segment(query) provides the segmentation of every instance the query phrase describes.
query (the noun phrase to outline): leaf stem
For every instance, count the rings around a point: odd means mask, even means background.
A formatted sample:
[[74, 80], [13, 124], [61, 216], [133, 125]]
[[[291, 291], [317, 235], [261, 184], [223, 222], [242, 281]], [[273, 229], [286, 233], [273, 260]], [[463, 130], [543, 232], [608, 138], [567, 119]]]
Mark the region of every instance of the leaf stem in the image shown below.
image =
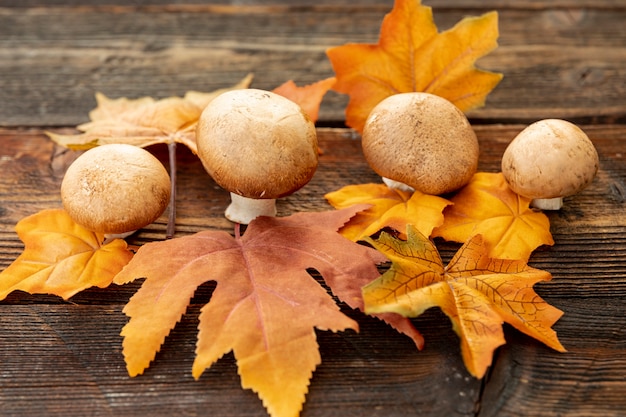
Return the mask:
[[169, 206], [169, 213], [166, 231], [166, 239], [170, 239], [174, 237], [175, 232], [176, 212], [176, 189], [177, 191], [176, 182], [177, 177], [176, 152], [176, 142], [173, 141], [168, 143], [168, 149], [170, 173], [171, 186], [171, 190]]

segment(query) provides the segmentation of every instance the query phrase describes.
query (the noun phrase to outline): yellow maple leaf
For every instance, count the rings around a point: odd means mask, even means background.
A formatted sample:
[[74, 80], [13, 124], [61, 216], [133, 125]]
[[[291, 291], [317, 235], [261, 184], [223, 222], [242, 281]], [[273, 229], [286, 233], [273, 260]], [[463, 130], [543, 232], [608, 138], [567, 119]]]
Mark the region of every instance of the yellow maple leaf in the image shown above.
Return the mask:
[[160, 143], [180, 143], [186, 146], [195, 153], [197, 152], [195, 134], [197, 122], [205, 106], [216, 96], [226, 91], [233, 89], [247, 88], [253, 78], [250, 74], [238, 83], [227, 89], [221, 89], [210, 93], [188, 92], [184, 98], [178, 97], [170, 97], [159, 100], [148, 97], [133, 99], [123, 98], [111, 99], [100, 93], [96, 94], [97, 107], [89, 113], [91, 121], [77, 126], [77, 129], [83, 133], [75, 135], [62, 135], [50, 132], [46, 132], [49, 137], [59, 145], [75, 150], [84, 150], [100, 145], [112, 143], [123, 143], [141, 147], [145, 147]]
[[411, 224], [423, 234], [429, 237], [434, 227], [441, 225], [444, 220], [442, 212], [450, 202], [443, 198], [422, 193], [418, 191], [411, 192], [390, 188], [384, 184], [373, 184], [348, 185], [336, 191], [326, 194], [325, 197], [332, 206], [337, 209], [347, 208], [356, 204], [368, 204], [372, 207], [358, 213], [352, 218], [340, 229], [340, 233], [346, 238], [355, 241], [374, 234], [385, 227], [390, 227], [402, 233], [406, 230], [406, 225]]
[[496, 258], [528, 260], [532, 252], [541, 245], [553, 245], [554, 241], [550, 232], [549, 218], [543, 212], [529, 208], [531, 200], [518, 195], [510, 189], [501, 173], [490, 173], [480, 172], [475, 174], [469, 183], [450, 199], [454, 204], [444, 209], [444, 221], [442, 225], [434, 229], [432, 236], [456, 242], [466, 242], [472, 235], [481, 234], [491, 248], [489, 255]]
[[346, 111], [346, 124], [359, 132], [363, 129], [364, 123], [372, 108], [386, 97], [397, 93], [420, 91], [444, 97], [465, 111], [484, 105], [486, 97], [502, 78], [500, 74], [477, 69], [474, 65], [476, 60], [497, 47], [498, 28], [497, 24], [498, 16], [496, 12], [487, 13], [479, 17], [465, 18], [449, 30], [439, 33], [433, 19], [431, 8], [421, 5], [419, 0], [396, 0], [393, 9], [383, 20], [378, 44], [351, 44], [330, 48], [327, 53], [336, 74], [337, 81], [333, 89], [351, 96]]
[[468, 371], [476, 377], [482, 377], [491, 363], [494, 349], [505, 343], [502, 327], [503, 321], [558, 351], [565, 351], [551, 327], [563, 313], [540, 298], [532, 288], [537, 282], [551, 280], [551, 273], [530, 267], [524, 261], [496, 259], [489, 257], [480, 235], [476, 235], [462, 246], [447, 266], [443, 266], [439, 253], [431, 241], [409, 226], [407, 241], [397, 239], [383, 232], [377, 240], [367, 240], [392, 261], [392, 266], [379, 278], [363, 288], [366, 313], [394, 312], [409, 317], [415, 317], [432, 307], [440, 307], [453, 323], [453, 328], [460, 338], [463, 358]]
[[92, 232], [73, 222], [64, 210], [50, 208], [20, 220], [16, 226], [16, 232], [25, 245], [25, 249], [12, 264], [0, 273], [0, 299], [4, 299], [11, 291], [20, 290], [35, 294], [54, 294], [66, 299], [87, 288], [95, 286], [102, 288], [108, 286], [119, 271], [129, 262], [133, 255], [124, 240], [116, 239], [106, 244], [102, 244], [105, 235]]

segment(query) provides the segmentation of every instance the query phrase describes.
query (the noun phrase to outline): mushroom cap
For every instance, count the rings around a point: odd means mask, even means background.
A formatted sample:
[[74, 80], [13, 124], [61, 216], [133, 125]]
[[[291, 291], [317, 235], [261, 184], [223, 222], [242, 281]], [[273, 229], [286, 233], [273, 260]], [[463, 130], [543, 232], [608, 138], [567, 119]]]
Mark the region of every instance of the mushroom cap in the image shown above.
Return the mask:
[[286, 98], [272, 92], [256, 89], [241, 89], [224, 93], [214, 99], [202, 112], [197, 128], [198, 155], [210, 176], [224, 189], [247, 198], [260, 199], [274, 199], [291, 194], [309, 182], [317, 169], [318, 159], [318, 149], [315, 125], [297, 104]]
[[90, 149], [77, 158], [67, 169], [61, 185], [61, 196], [64, 207], [70, 217], [77, 223], [94, 232], [108, 234], [117, 234], [129, 232], [150, 224], [162, 214], [168, 205], [170, 196], [170, 179], [166, 170], [159, 160], [146, 150], [135, 146], [124, 144], [107, 144]]
[[599, 158], [593, 143], [579, 127], [567, 121], [558, 119], [546, 119], [533, 123], [520, 132], [509, 144], [503, 155], [501, 165], [502, 173], [511, 189], [518, 194], [531, 199], [543, 199], [569, 196], [577, 193], [591, 183], [596, 174], [599, 164]]
[[421, 92], [413, 92], [391, 95], [375, 106], [367, 118], [362, 135], [362, 145], [365, 158], [374, 171], [383, 177], [403, 183], [424, 193], [435, 195], [451, 192], [467, 184], [478, 168], [479, 147], [476, 135], [466, 117], [454, 104], [439, 96]]

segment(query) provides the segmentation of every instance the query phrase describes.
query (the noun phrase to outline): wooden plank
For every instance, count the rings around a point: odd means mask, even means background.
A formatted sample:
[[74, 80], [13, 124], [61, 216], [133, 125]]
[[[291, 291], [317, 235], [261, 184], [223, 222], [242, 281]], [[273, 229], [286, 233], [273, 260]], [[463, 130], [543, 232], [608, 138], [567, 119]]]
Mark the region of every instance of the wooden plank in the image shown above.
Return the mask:
[[[0, 162], [2, 170], [8, 174], [0, 178], [0, 208], [3, 227], [8, 228], [22, 217], [45, 208], [60, 207], [59, 187], [65, 169], [77, 153], [57, 148], [40, 130], [6, 130], [0, 130], [0, 141], [4, 145]], [[625, 199], [626, 179], [623, 143], [623, 128], [619, 125], [610, 126], [583, 126], [601, 152], [601, 165], [597, 180], [582, 193], [583, 198], [570, 197], [562, 210], [550, 216], [556, 232], [566, 233], [573, 228], [582, 232], [615, 225], [614, 219], [620, 217]], [[323, 154], [318, 171], [309, 184], [292, 196], [279, 201], [280, 215], [304, 209], [321, 210], [328, 207], [323, 198], [324, 194], [354, 182], [374, 182], [379, 180], [363, 159], [358, 136], [348, 130], [320, 129], [319, 136]], [[230, 227], [220, 212], [228, 203], [228, 195], [216, 185], [204, 171], [198, 159], [184, 147], [179, 147], [178, 212], [179, 233], [184, 234], [203, 226], [225, 230]], [[479, 170], [498, 172], [500, 158], [509, 141], [522, 129], [524, 125], [478, 126], [474, 127], [482, 143]], [[149, 148], [167, 165], [165, 145]], [[166, 217], [162, 217], [150, 232], [158, 233]], [[594, 211], [594, 215], [583, 216]]]
[[[376, 320], [341, 307], [362, 326], [359, 334], [318, 332], [323, 363], [315, 372], [302, 416], [322, 416], [337, 413], [348, 416], [403, 416], [416, 414], [434, 416], [618, 416], [625, 408], [626, 339], [624, 335], [626, 299], [626, 156], [623, 139], [626, 133], [625, 125], [583, 126], [598, 148], [601, 161], [598, 177], [588, 189], [568, 199], [562, 211], [549, 214], [556, 245], [536, 250], [529, 264], [553, 273], [553, 281], [536, 285], [537, 293], [566, 313], [555, 328], [568, 353], [558, 353], [506, 326], [507, 345], [497, 351], [491, 371], [483, 381], [468, 376], [461, 361], [457, 339], [447, 318], [438, 310], [431, 310], [414, 322], [426, 336], [426, 348], [418, 353], [410, 341]], [[264, 415], [261, 403], [253, 393], [240, 389], [233, 356], [228, 354], [196, 381], [190, 375], [199, 309], [211, 299], [212, 283], [202, 286], [150, 369], [142, 376], [129, 379], [124, 368], [119, 332], [127, 319], [120, 310], [141, 283], [84, 291], [65, 303], [56, 297], [15, 292], [0, 303], [0, 403], [6, 416], [84, 416], [86, 410], [97, 416], [210, 414], [227, 416]], [[77, 154], [60, 152], [38, 129], [0, 129], [0, 246], [0, 271], [20, 253], [22, 246], [12, 228], [20, 218], [44, 208], [60, 206], [58, 188], [65, 168]], [[310, 184], [291, 197], [279, 201], [280, 214], [329, 209], [323, 194], [349, 184], [380, 181], [362, 158], [359, 137], [346, 129], [319, 129], [322, 154], [319, 169]], [[230, 230], [232, 226], [221, 216], [229, 197], [207, 177], [198, 159], [185, 149], [179, 149], [179, 236], [207, 229]], [[476, 125], [481, 147], [481, 171], [498, 171], [502, 151], [523, 125]], [[164, 237], [165, 223], [163, 218], [130, 240], [139, 244]], [[444, 259], [449, 260], [459, 245], [437, 241]], [[163, 162], [167, 160], [164, 147], [150, 148]]]
[[[5, 129], [0, 131], [0, 141], [3, 145], [0, 167], [9, 174], [0, 177], [0, 220], [5, 227], [15, 223], [19, 218], [45, 208], [60, 207], [59, 187], [65, 169], [77, 153], [58, 148], [38, 129], [22, 130]], [[570, 197], [562, 211], [552, 214], [552, 221], [566, 233], [572, 226], [581, 231], [588, 231], [590, 227], [602, 227], [614, 225], [613, 219], [619, 218], [626, 198], [626, 166], [624, 162], [623, 127], [619, 125], [583, 126], [600, 151], [601, 165], [597, 180], [582, 193], [585, 198]], [[379, 181], [377, 177], [363, 159], [358, 135], [348, 130], [319, 129], [319, 137], [323, 153], [318, 171], [310, 183], [292, 196], [280, 201], [279, 208], [281, 214], [287, 214], [299, 209], [321, 210], [328, 207], [323, 198], [324, 194], [355, 181], [366, 182]], [[181, 226], [181, 233], [202, 226], [229, 228], [229, 222], [221, 220], [221, 208], [226, 206], [229, 197], [206, 174], [197, 158], [181, 145], [178, 149], [179, 166], [178, 185], [179, 192], [178, 219]], [[500, 171], [499, 159], [510, 141], [525, 125], [486, 126], [476, 125], [475, 129], [482, 143], [479, 169], [492, 172]], [[167, 165], [166, 146], [155, 146], [150, 149]], [[156, 224], [163, 224], [164, 217]], [[71, 130], [56, 130], [61, 133]], [[583, 216], [594, 211], [594, 215]]]
[[[145, 0], [135, 1], [131, 4], [123, 0], [3, 0], [0, 4], [2, 8], [26, 8], [60, 6], [66, 7], [85, 6], [96, 7], [119, 6], [139, 8], [158, 7], [164, 7], [170, 10], [178, 10], [192, 7], [231, 6], [299, 8], [304, 7], [312, 8], [321, 7], [346, 7], [333, 0], [212, 0], [209, 5], [205, 0]], [[479, 2], [475, 0], [432, 0], [421, 2], [425, 5], [438, 8], [455, 8], [474, 9], [486, 7], [492, 8], [496, 7], [532, 9], [564, 8], [570, 9], [581, 8], [622, 8], [624, 3], [620, 0], [487, 0]], [[390, 8], [393, 4], [393, 0], [354, 0], [351, 4], [358, 7], [383, 7]]]
[[[3, 359], [0, 363], [0, 394], [4, 415], [34, 416], [84, 416], [86, 411], [95, 416], [133, 416], [214, 415], [225, 416], [264, 415], [263, 406], [254, 393], [241, 389], [233, 356], [225, 355], [196, 382], [191, 376], [191, 371], [199, 306], [195, 305], [169, 337], [156, 361], [144, 375], [132, 379], [127, 376], [121, 352], [121, 339], [117, 334], [125, 322], [120, 306], [32, 305], [3, 308], [4, 317], [0, 325], [0, 352]], [[454, 337], [447, 331], [449, 326], [433, 314], [426, 333], [432, 341], [431, 347], [417, 354], [411, 342], [400, 337], [380, 322], [357, 315], [361, 328], [361, 334], [318, 332], [323, 361], [315, 373], [302, 416], [325, 416], [342, 408], [347, 416], [405, 416], [407, 411], [419, 410], [425, 415], [442, 415], [441, 411], [449, 411], [448, 416], [470, 416], [480, 387], [479, 381], [469, 378], [462, 369]]]
[[[189, 90], [208, 91], [233, 84], [250, 71], [256, 73], [254, 87], [271, 89], [289, 79], [305, 84], [334, 75], [325, 53], [328, 47], [351, 42], [376, 42], [382, 18], [388, 9], [380, 4], [322, 7], [218, 6], [207, 6], [185, 9], [126, 7], [72, 7], [2, 8], [0, 15], [0, 126], [72, 126], [87, 120], [89, 110], [95, 106], [94, 93], [100, 91], [111, 97], [125, 97], [182, 95]], [[584, 121], [623, 122], [625, 117], [626, 59], [626, 6], [597, 7], [589, 6], [572, 10], [558, 7], [524, 8], [500, 6], [500, 48], [478, 62], [480, 67], [504, 73], [505, 78], [489, 97], [486, 107], [469, 113], [474, 121], [525, 121], [549, 117], [561, 117]], [[334, 125], [343, 123], [347, 97], [330, 92], [321, 107], [321, 124]], [[453, 8], [453, 2], [433, 9], [440, 29], [448, 28], [468, 13], [476, 15], [490, 9], [486, 5], [481, 9]]]
[[[528, 338], [512, 331], [507, 334], [508, 344], [500, 349], [497, 359], [487, 380], [481, 402], [480, 417], [511, 416], [545, 417], [568, 416], [623, 416], [626, 404], [623, 396], [626, 383], [626, 363], [624, 354], [626, 350], [625, 317], [616, 311], [624, 307], [623, 298], [612, 297], [610, 290], [598, 289], [595, 297], [576, 298], [574, 288], [577, 284], [571, 283], [571, 296], [560, 307], [565, 309], [565, 315], [555, 327], [569, 352], [559, 354], [543, 348]], [[559, 301], [552, 301], [559, 306]]]
[[[40, 130], [19, 130], [5, 129], [0, 131], [0, 140], [3, 144], [1, 166], [3, 171], [11, 174], [0, 177], [0, 200], [1, 224], [6, 228], [18, 221], [22, 217], [48, 207], [60, 207], [59, 187], [66, 167], [77, 154], [57, 148]], [[553, 223], [567, 231], [571, 226], [586, 232], [591, 227], [614, 226], [613, 219], [619, 217], [624, 202], [625, 174], [623, 140], [624, 134], [621, 125], [595, 126], [583, 126], [600, 151], [602, 164], [596, 181], [582, 193], [584, 198], [570, 197], [565, 207], [553, 215]], [[297, 193], [279, 202], [280, 214], [287, 214], [299, 209], [321, 210], [328, 207], [323, 198], [324, 194], [356, 181], [365, 182], [378, 181], [377, 176], [367, 165], [361, 154], [359, 137], [349, 130], [319, 129], [319, 137], [323, 153], [318, 171], [309, 184]], [[228, 222], [221, 220], [221, 212], [228, 202], [228, 195], [215, 184], [205, 172], [197, 158], [184, 147], [178, 147], [179, 171], [178, 180], [179, 194], [178, 215], [182, 233], [200, 225], [224, 229], [230, 227]], [[498, 171], [501, 156], [508, 143], [522, 129], [524, 125], [486, 126], [476, 125], [475, 130], [483, 143], [479, 168], [484, 171]], [[155, 146], [150, 149], [167, 165], [166, 146]], [[596, 211], [592, 217], [583, 213]], [[164, 222], [164, 216], [157, 224]], [[56, 130], [63, 133], [69, 130]]]

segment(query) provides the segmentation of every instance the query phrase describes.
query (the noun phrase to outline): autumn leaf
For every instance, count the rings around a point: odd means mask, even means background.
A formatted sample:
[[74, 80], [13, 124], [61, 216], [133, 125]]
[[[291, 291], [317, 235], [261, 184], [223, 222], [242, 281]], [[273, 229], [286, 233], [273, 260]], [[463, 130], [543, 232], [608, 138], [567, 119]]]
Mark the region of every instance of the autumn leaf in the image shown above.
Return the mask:
[[372, 207], [358, 213], [340, 229], [340, 233], [351, 240], [356, 241], [372, 235], [386, 227], [392, 228], [402, 233], [406, 230], [407, 225], [411, 224], [423, 234], [429, 236], [434, 228], [441, 225], [444, 221], [443, 210], [450, 202], [443, 198], [422, 193], [418, 191], [411, 192], [390, 188], [384, 184], [362, 184], [358, 185], [348, 185], [336, 191], [326, 194], [325, 197], [331, 205], [337, 209], [345, 208], [357, 204], [370, 204]]
[[554, 241], [550, 232], [549, 218], [542, 212], [530, 208], [530, 199], [520, 196], [510, 189], [501, 173], [490, 173], [480, 172], [475, 174], [469, 183], [450, 199], [454, 204], [444, 209], [444, 223], [433, 231], [433, 237], [441, 237], [449, 241], [464, 242], [474, 235], [481, 234], [491, 248], [489, 255], [494, 258], [528, 260], [532, 252], [541, 245], [553, 245]]
[[474, 67], [475, 61], [497, 47], [498, 28], [497, 24], [498, 16], [496, 12], [491, 12], [478, 17], [465, 18], [449, 30], [439, 33], [434, 21], [431, 8], [421, 5], [419, 0], [396, 0], [393, 9], [383, 20], [378, 44], [351, 44], [330, 48], [327, 53], [336, 74], [337, 82], [332, 89], [351, 96], [346, 111], [346, 124], [361, 133], [365, 120], [374, 106], [390, 95], [407, 92], [425, 92], [444, 97], [465, 111], [484, 105], [486, 97], [502, 78], [501, 74], [480, 70]]
[[[97, 119], [76, 127], [85, 133], [74, 135], [63, 135], [47, 132], [48, 136], [59, 145], [75, 150], [84, 150], [97, 146], [113, 143], [123, 143], [141, 147], [146, 147], [154, 144], [175, 142], [183, 144], [195, 152], [195, 121], [200, 117], [201, 109], [192, 103], [178, 97], [172, 97], [164, 99], [158, 101], [148, 97], [132, 100], [124, 98], [116, 99], [111, 99], [98, 92], [96, 98], [98, 105], [97, 114], [108, 114], [110, 118]], [[99, 111], [104, 107], [106, 111]]]
[[312, 84], [299, 87], [291, 80], [288, 81], [274, 89], [273, 92], [289, 99], [296, 103], [300, 106], [313, 122], [317, 122], [319, 115], [319, 109], [323, 98], [327, 92], [335, 82], [335, 77], [330, 77]]
[[[196, 379], [223, 355], [232, 350], [236, 359], [243, 387], [256, 391], [272, 417], [296, 416], [301, 409], [312, 373], [321, 360], [314, 329], [337, 331], [359, 328], [357, 323], [343, 314], [327, 291], [306, 270], [310, 268], [317, 270], [334, 293], [349, 304], [362, 304], [360, 288], [379, 275], [376, 265], [387, 259], [374, 249], [349, 241], [335, 231], [364, 206], [349, 209], [316, 213], [300, 213], [285, 217], [259, 217], [249, 224], [243, 236], [217, 231], [205, 231], [189, 236], [144, 245], [114, 281], [120, 284], [142, 277], [147, 278], [123, 310], [131, 318], [123, 330], [123, 351], [130, 376], [141, 374], [155, 357], [166, 337], [182, 316], [197, 287], [208, 281], [217, 281], [217, 285], [208, 304], [201, 309], [198, 339], [192, 373]], [[409, 320], [393, 315], [403, 320], [405, 325], [410, 325]], [[162, 258], [167, 262], [153, 262]]]
[[[121, 98], [112, 100], [101, 93], [96, 94], [97, 107], [90, 112], [90, 121], [80, 125], [76, 128], [84, 133], [76, 135], [63, 135], [47, 132], [48, 136], [59, 145], [75, 150], [84, 150], [97, 146], [110, 143], [123, 143], [141, 147], [145, 147], [160, 143], [181, 143], [196, 153], [197, 149], [195, 137], [196, 124], [204, 107], [212, 98], [229, 89], [222, 89], [211, 93], [188, 92], [185, 98], [177, 97], [172, 97], [156, 100], [150, 97], [144, 97], [136, 99]], [[249, 75], [230, 89], [247, 88], [253, 76]]]
[[409, 225], [407, 241], [397, 239], [383, 232], [378, 239], [369, 241], [392, 261], [392, 266], [379, 278], [362, 289], [367, 313], [394, 312], [409, 317], [415, 317], [432, 307], [440, 307], [453, 323], [453, 328], [460, 338], [463, 358], [468, 371], [477, 378], [482, 378], [491, 362], [494, 349], [505, 343], [502, 327], [503, 321], [558, 351], [565, 351], [551, 327], [561, 316], [562, 312], [547, 303], [536, 294], [532, 287], [538, 282], [551, 280], [551, 273], [529, 267], [524, 261], [495, 259], [488, 256], [488, 249], [480, 235], [474, 236], [460, 248], [448, 265], [444, 267], [435, 245]]
[[73, 222], [63, 209], [48, 209], [20, 220], [16, 226], [16, 232], [25, 245], [25, 249], [12, 264], [0, 273], [0, 299], [4, 299], [11, 291], [20, 290], [33, 294], [54, 294], [66, 299], [87, 288], [95, 286], [100, 288], [107, 287], [112, 281], [114, 276], [129, 262], [133, 255], [124, 240], [116, 239], [103, 245], [104, 235], [92, 232]]

